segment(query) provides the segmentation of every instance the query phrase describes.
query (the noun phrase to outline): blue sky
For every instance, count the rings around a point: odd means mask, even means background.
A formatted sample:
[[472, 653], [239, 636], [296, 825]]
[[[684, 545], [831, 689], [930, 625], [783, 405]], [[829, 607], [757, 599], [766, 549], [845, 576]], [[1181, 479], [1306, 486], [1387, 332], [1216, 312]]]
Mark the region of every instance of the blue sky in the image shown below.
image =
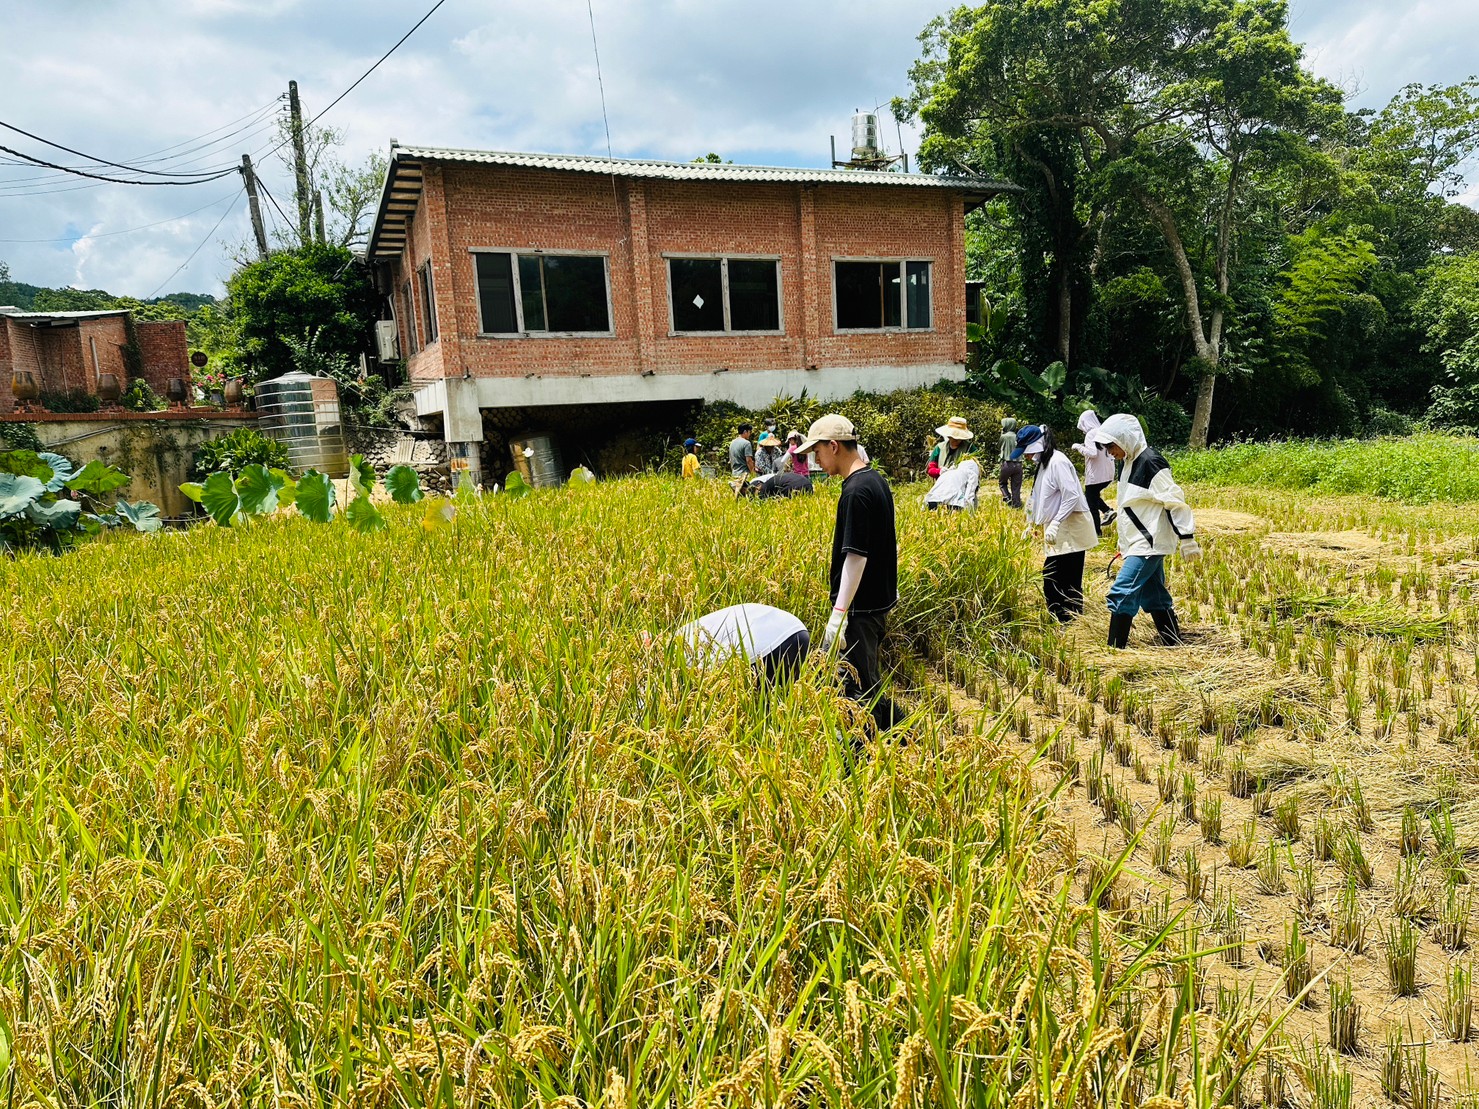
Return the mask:
[[[122, 163], [202, 135], [226, 140], [202, 152], [200, 165], [227, 165], [254, 151], [269, 188], [286, 209], [292, 188], [285, 167], [266, 155], [274, 99], [296, 77], [309, 115], [324, 107], [425, 12], [430, 0], [12, 0], [7, 9], [1, 119], [58, 142]], [[825, 165], [830, 133], [845, 147], [850, 114], [904, 92], [920, 29], [943, 6], [930, 0], [592, 0], [614, 154], [687, 159], [712, 150], [741, 162]], [[606, 144], [586, 0], [448, 0], [414, 37], [323, 120], [345, 131], [344, 157], [354, 161], [397, 138], [403, 143], [604, 153]], [[139, 296], [180, 289], [216, 292], [229, 271], [231, 247], [249, 237], [244, 205], [234, 178], [191, 187], [98, 186], [0, 162], [0, 241], [0, 249], [15, 278], [41, 284], [98, 287]], [[1290, 18], [1314, 71], [1339, 82], [1357, 106], [1380, 106], [1407, 81], [1452, 83], [1479, 69], [1479, 5], [1469, 0], [1295, 0]], [[41, 154], [38, 144], [4, 131], [0, 144]], [[885, 138], [912, 151], [918, 136], [888, 126]]]

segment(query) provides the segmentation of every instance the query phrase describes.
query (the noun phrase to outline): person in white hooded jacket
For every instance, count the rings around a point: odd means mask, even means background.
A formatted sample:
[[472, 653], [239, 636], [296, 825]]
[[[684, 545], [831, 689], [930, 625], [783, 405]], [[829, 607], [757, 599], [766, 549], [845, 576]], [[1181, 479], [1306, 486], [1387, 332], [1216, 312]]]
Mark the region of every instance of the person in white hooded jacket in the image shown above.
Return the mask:
[[1034, 425], [1018, 434], [1022, 454], [1037, 463], [1030, 497], [1026, 506], [1030, 525], [1042, 529], [1045, 551], [1043, 586], [1046, 605], [1051, 615], [1062, 624], [1083, 613], [1084, 597], [1082, 583], [1086, 551], [1096, 546], [1099, 538], [1076, 469], [1066, 455], [1057, 449], [1051, 429]]
[[1181, 630], [1165, 580], [1164, 558], [1179, 548], [1183, 557], [1196, 558], [1201, 552], [1194, 536], [1194, 518], [1180, 486], [1176, 483], [1165, 459], [1148, 445], [1139, 420], [1130, 414], [1113, 414], [1090, 435], [1090, 441], [1123, 464], [1117, 497], [1119, 548], [1125, 562], [1106, 599], [1111, 616], [1108, 634], [1109, 647], [1127, 647], [1132, 621], [1141, 609], [1150, 613], [1163, 644], [1174, 647], [1182, 642]]
[[1103, 499], [1102, 492], [1115, 478], [1115, 461], [1105, 450], [1092, 442], [1092, 434], [1102, 423], [1094, 409], [1087, 409], [1080, 415], [1077, 426], [1085, 437], [1084, 442], [1072, 444], [1072, 448], [1084, 456], [1084, 487], [1090, 511], [1094, 517], [1096, 532], [1100, 534], [1115, 519], [1115, 513]]

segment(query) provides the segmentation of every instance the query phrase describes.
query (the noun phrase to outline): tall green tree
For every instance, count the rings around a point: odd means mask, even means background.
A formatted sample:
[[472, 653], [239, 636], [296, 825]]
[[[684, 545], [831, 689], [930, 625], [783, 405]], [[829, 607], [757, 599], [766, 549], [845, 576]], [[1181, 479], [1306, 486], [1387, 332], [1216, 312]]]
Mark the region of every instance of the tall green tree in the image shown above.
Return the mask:
[[[1051, 129], [1071, 140], [1102, 201], [1099, 212], [1136, 210], [1160, 235], [1173, 284], [1180, 291], [1197, 392], [1190, 436], [1191, 445], [1205, 445], [1222, 355], [1239, 239], [1268, 167], [1314, 141], [1341, 118], [1338, 92], [1301, 69], [1299, 47], [1289, 38], [1284, 0], [995, 0], [978, 8], [958, 10], [925, 30], [926, 55], [912, 72], [915, 88], [910, 102], [927, 125], [921, 160], [941, 166], [959, 162], [963, 154]], [[1026, 175], [1014, 179], [1026, 189], [1041, 188]], [[1076, 264], [1092, 268], [1093, 252]]]
[[366, 268], [347, 248], [312, 243], [299, 249], [275, 252], [266, 259], [242, 267], [228, 281], [229, 318], [222, 324], [229, 330], [254, 380], [277, 376], [294, 369], [294, 355], [284, 337], [313, 344], [314, 349], [326, 355], [339, 355], [354, 361], [368, 346], [380, 303]]

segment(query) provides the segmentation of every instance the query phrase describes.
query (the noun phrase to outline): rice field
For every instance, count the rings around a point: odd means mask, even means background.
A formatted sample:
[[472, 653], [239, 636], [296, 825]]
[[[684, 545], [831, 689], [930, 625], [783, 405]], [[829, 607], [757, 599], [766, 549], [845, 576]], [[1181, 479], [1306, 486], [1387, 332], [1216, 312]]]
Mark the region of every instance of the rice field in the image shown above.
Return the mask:
[[784, 503], [736, 502], [722, 484], [643, 479], [532, 495], [458, 500], [451, 524], [428, 528], [423, 507], [385, 506], [388, 530], [367, 534], [292, 518], [144, 538], [109, 536], [65, 557], [0, 562], [0, 1089], [14, 1106], [890, 1106], [1459, 1104], [1479, 1091], [1468, 1078], [1475, 801], [1479, 528], [1446, 510], [1232, 487], [1195, 491], [1205, 558], [1171, 568], [1190, 645], [1174, 652], [1153, 645], [1143, 617], [1127, 653], [1104, 649], [1107, 546], [1090, 555], [1090, 613], [1065, 632], [1046, 626], [1019, 517], [995, 507], [965, 515], [924, 513], [900, 490], [901, 595], [889, 647], [907, 725], [879, 741], [817, 657], [788, 690], [766, 691], [739, 665], [694, 671], [664, 633], [704, 611], [745, 600], [778, 604], [815, 625], [824, 613], [833, 494]]

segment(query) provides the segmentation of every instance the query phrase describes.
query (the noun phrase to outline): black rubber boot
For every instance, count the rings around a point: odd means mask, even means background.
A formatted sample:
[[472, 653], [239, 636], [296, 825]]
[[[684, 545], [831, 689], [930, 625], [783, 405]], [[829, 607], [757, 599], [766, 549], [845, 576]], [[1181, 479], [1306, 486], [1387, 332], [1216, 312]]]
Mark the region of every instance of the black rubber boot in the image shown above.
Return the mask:
[[1184, 641], [1182, 636], [1178, 618], [1174, 610], [1170, 609], [1151, 613], [1152, 618], [1159, 634], [1163, 645], [1175, 647], [1182, 645]]
[[1134, 616], [1111, 614], [1108, 632], [1108, 646], [1115, 648], [1123, 648], [1127, 647]]

